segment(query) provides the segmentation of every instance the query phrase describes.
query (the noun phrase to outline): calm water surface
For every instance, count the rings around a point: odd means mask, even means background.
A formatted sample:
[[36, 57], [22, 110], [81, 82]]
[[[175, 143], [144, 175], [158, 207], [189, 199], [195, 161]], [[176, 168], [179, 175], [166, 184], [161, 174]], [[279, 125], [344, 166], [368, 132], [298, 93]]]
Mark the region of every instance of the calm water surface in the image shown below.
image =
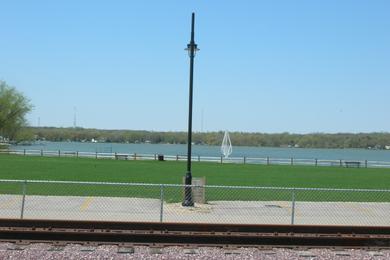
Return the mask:
[[[233, 146], [233, 153], [230, 157], [259, 157], [284, 158], [311, 159], [323, 159], [336, 160], [340, 159], [345, 160], [358, 160], [381, 161], [390, 161], [390, 150], [377, 150], [355, 149], [320, 149], [298, 148], [280, 148]], [[187, 152], [187, 145], [167, 144], [130, 144], [108, 143], [91, 143], [69, 142], [42, 142], [27, 146], [17, 145], [10, 148], [14, 150], [21, 150], [25, 149], [30, 150], [56, 150], [71, 151], [88, 152], [127, 153], [148, 154], [185, 155]], [[193, 145], [193, 156], [221, 156], [220, 146], [197, 145]]]

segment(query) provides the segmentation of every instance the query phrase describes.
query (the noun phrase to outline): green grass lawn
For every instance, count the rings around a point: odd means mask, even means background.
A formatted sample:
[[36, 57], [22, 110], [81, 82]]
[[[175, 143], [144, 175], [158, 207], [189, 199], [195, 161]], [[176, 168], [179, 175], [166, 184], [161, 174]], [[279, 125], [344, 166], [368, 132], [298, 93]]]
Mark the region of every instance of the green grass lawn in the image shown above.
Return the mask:
[[[0, 179], [60, 180], [108, 182], [181, 184], [186, 170], [186, 163], [173, 161], [120, 161], [100, 159], [40, 157], [7, 155], [0, 155]], [[390, 170], [388, 169], [297, 166], [226, 164], [193, 162], [193, 177], [205, 177], [208, 185], [258, 186], [281, 187], [343, 188], [366, 189], [389, 189], [390, 183]], [[107, 196], [133, 196], [137, 194], [150, 197], [159, 197], [159, 188], [141, 189], [130, 189], [126, 187], [90, 186], [89, 187], [73, 185], [43, 184], [29, 184], [29, 193], [40, 194], [60, 194]], [[326, 198], [333, 200], [343, 200], [344, 196], [351, 200], [360, 200], [371, 201], [390, 201], [390, 192], [382, 196], [363, 193], [355, 193], [348, 195], [335, 193], [309, 192], [297, 192], [297, 198], [316, 201]], [[209, 188], [207, 192], [207, 199], [243, 199], [248, 200], [258, 196], [259, 191], [249, 190], [220, 190]], [[282, 200], [291, 198], [291, 192], [266, 190], [261, 192], [264, 199], [273, 199]], [[15, 189], [20, 194], [20, 184], [1, 184], [0, 193], [10, 192]], [[179, 193], [171, 188], [172, 192], [166, 191], [167, 195], [172, 193], [171, 200], [175, 200]]]

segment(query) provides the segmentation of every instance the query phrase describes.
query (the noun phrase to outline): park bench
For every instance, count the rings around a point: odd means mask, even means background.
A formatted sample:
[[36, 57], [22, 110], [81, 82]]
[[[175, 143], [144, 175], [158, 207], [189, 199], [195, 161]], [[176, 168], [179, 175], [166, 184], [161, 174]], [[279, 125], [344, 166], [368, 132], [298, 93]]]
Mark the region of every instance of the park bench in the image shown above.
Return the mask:
[[344, 163], [347, 169], [348, 168], [360, 168], [360, 164], [362, 164], [358, 161], [345, 161]]
[[129, 155], [127, 154], [115, 154], [115, 159], [117, 160], [121, 159], [124, 160], [128, 160]]

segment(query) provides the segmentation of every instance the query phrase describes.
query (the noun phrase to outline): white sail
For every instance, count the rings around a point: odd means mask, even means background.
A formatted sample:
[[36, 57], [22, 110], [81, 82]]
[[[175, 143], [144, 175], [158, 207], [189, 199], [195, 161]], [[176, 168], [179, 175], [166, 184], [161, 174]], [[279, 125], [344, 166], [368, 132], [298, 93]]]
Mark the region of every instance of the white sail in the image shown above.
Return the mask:
[[232, 153], [232, 146], [230, 138], [228, 131], [225, 131], [225, 132], [222, 143], [221, 148], [221, 153], [225, 156], [223, 157], [228, 158]]

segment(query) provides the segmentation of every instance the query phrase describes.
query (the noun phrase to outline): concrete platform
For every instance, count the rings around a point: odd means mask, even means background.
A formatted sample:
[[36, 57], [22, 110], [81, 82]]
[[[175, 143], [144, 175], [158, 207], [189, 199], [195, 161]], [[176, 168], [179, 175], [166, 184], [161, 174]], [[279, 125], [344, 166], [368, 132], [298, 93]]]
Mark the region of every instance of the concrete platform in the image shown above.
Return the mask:
[[[351, 225], [363, 225], [390, 226], [390, 203], [356, 202], [296, 202], [293, 209], [290, 201], [211, 201], [207, 204], [195, 204], [195, 207], [182, 207], [180, 203], [161, 203], [159, 199], [136, 198], [104, 197], [56, 196], [26, 196], [23, 211], [23, 218], [34, 219], [54, 219], [87, 220], [136, 221], [146, 221], [157, 222], [161, 220], [165, 222], [229, 223], [268, 224], [293, 224]], [[21, 218], [23, 197], [19, 195], [0, 195], [0, 218]], [[294, 217], [291, 217], [294, 210]]]

